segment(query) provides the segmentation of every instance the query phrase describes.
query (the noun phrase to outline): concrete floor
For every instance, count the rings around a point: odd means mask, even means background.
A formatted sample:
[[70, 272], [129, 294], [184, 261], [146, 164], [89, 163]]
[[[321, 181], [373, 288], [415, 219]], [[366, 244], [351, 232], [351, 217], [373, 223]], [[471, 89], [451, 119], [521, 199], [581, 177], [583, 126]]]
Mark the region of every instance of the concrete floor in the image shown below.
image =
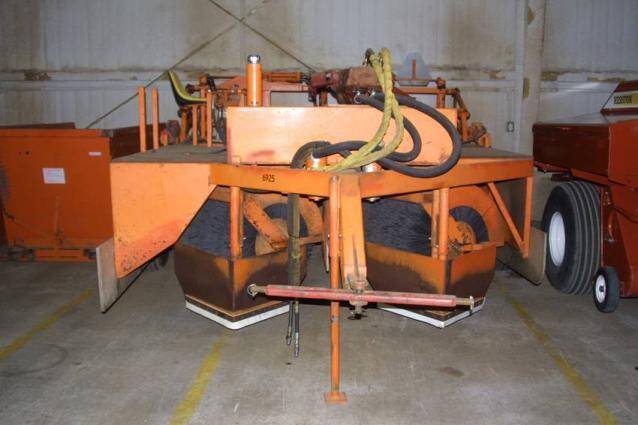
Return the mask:
[[[99, 314], [97, 290], [45, 330], [34, 335], [22, 348], [0, 361], [0, 424], [169, 424], [212, 346], [222, 340], [219, 360], [199, 404], [194, 403], [191, 424], [323, 424], [328, 423], [373, 424], [433, 423], [446, 424], [576, 424], [605, 423], [638, 423], [638, 300], [624, 300], [616, 314], [598, 314], [590, 298], [560, 295], [547, 285], [535, 287], [507, 272], [498, 272], [484, 310], [442, 331], [386, 312], [371, 310], [363, 321], [343, 320], [343, 388], [350, 402], [342, 406], [326, 406], [321, 398], [329, 383], [328, 307], [302, 305], [302, 357], [295, 359], [283, 340], [286, 321], [285, 315], [232, 333], [185, 309], [181, 292], [170, 263], [165, 270], [145, 273], [107, 314]], [[0, 263], [0, 345], [6, 346], [87, 288], [97, 286], [93, 264]], [[610, 411], [613, 422], [598, 419], [593, 411]], [[319, 266], [315, 263], [311, 279], [326, 279]], [[594, 409], [582, 399], [592, 395], [601, 401]], [[535, 323], [525, 322], [520, 312], [528, 311]], [[552, 352], [565, 361], [561, 367]]]

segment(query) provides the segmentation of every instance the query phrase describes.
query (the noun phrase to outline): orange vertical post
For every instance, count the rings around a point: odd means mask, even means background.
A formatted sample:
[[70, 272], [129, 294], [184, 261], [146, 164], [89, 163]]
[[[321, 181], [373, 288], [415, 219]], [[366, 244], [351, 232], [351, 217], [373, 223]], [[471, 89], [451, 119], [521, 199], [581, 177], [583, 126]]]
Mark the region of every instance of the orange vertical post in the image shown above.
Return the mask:
[[184, 109], [181, 114], [181, 122], [179, 138], [178, 143], [183, 143], [186, 139], [187, 131], [188, 119], [188, 115], [186, 110]]
[[525, 208], [523, 228], [523, 257], [526, 258], [529, 254], [530, 249], [531, 225], [532, 208], [533, 186], [533, 176], [526, 177], [525, 196]]
[[233, 185], [230, 189], [230, 226], [229, 231], [230, 235], [230, 253], [231, 259], [235, 259], [241, 257], [241, 230], [243, 219], [241, 208], [241, 189]]
[[[200, 133], [202, 138], [206, 138], [206, 128], [207, 130], [206, 121], [206, 114], [204, 110], [205, 104], [201, 104], [199, 110], [200, 108]], [[205, 99], [207, 90], [203, 88], [200, 88], [200, 98]]]
[[151, 91], [152, 121], [152, 131], [153, 145], [153, 149], [159, 149], [159, 100], [158, 91], [157, 87], [153, 87]]
[[141, 85], [138, 89], [139, 118], [139, 130], [140, 152], [146, 152], [146, 145], [147, 141], [146, 136], [146, 106], [145, 87]]
[[207, 146], [210, 147], [212, 146], [212, 136], [213, 132], [212, 119], [212, 92], [208, 91], [206, 93], [206, 136]]
[[438, 250], [439, 242], [438, 238], [439, 230], [438, 228], [439, 224], [440, 194], [440, 190], [434, 190], [433, 195], [431, 213], [431, 256], [434, 258], [438, 258]]
[[191, 107], [192, 123], [191, 127], [192, 129], [192, 143], [195, 147], [198, 143], [198, 106], [196, 105], [192, 105]]
[[247, 102], [247, 106], [256, 107], [262, 106], [263, 95], [262, 90], [262, 67], [260, 61], [260, 55], [252, 54], [248, 56], [246, 68], [246, 80]]
[[[339, 185], [340, 181], [339, 177], [333, 176], [330, 181], [329, 220], [329, 250], [330, 272], [330, 287], [333, 289], [338, 289], [340, 285], [340, 240], [339, 204], [340, 190]], [[324, 398], [326, 403], [331, 404], [341, 404], [346, 403], [347, 399], [345, 393], [340, 391], [340, 321], [339, 302], [332, 301], [330, 305], [331, 356], [331, 390], [325, 394]]]
[[439, 241], [438, 252], [440, 260], [446, 260], [448, 255], [448, 236], [449, 228], [448, 230], [449, 216], [449, 188], [440, 188], [439, 211], [439, 220], [438, 237]]

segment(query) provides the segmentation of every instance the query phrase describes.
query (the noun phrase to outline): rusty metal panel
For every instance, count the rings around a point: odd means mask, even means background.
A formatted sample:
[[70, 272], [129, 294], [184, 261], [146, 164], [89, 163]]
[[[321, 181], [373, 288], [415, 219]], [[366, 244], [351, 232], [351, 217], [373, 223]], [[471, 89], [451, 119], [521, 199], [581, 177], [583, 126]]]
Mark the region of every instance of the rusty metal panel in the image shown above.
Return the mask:
[[137, 163], [115, 162], [111, 164], [111, 191], [115, 244], [116, 274], [118, 278], [125, 276], [176, 242], [178, 238], [201, 206], [215, 187], [210, 180], [210, 172], [208, 164], [184, 163], [180, 164], [158, 163]]
[[463, 297], [472, 296], [476, 298], [484, 297], [493, 277], [496, 254], [496, 246], [490, 246], [483, 249], [445, 260], [399, 250], [368, 242], [366, 246], [366, 259], [368, 266], [368, 278], [374, 290], [448, 294]]
[[638, 185], [638, 168], [636, 165], [636, 158], [638, 158], [638, 143], [638, 118], [615, 123], [611, 125], [610, 132], [611, 139], [609, 157], [609, 176], [610, 180], [636, 188]]
[[608, 170], [610, 130], [607, 124], [591, 125], [567, 124], [566, 125], [537, 123], [534, 127], [534, 159], [537, 161], [567, 168], [575, 168], [601, 175], [606, 175]]
[[[270, 281], [281, 283], [286, 283], [287, 253], [283, 251], [257, 256], [232, 260], [211, 254], [194, 247], [179, 242], [175, 247], [175, 272], [187, 298], [195, 301], [224, 315], [232, 317], [243, 315], [250, 311], [262, 308], [273, 303], [273, 299], [260, 295], [253, 297], [247, 293], [246, 288], [249, 284]], [[302, 258], [302, 275], [305, 275], [306, 265], [305, 248]], [[274, 303], [279, 304], [279, 300]]]

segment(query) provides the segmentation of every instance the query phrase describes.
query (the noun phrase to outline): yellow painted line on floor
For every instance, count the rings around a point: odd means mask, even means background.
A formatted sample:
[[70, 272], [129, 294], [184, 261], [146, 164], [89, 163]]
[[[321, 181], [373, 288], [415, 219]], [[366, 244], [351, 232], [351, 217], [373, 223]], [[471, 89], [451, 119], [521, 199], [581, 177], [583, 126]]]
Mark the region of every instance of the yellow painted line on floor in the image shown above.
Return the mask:
[[543, 346], [563, 375], [581, 398], [589, 407], [594, 415], [598, 418], [599, 423], [603, 425], [613, 425], [618, 423], [617, 419], [605, 406], [595, 391], [587, 385], [584, 379], [579, 373], [559, 351], [552, 345], [548, 335], [534, 320], [521, 303], [514, 298], [503, 287], [505, 294], [506, 300], [511, 304], [528, 329]]
[[3, 360], [11, 355], [20, 349], [39, 333], [51, 327], [54, 323], [67, 314], [75, 307], [85, 301], [91, 295], [93, 288], [89, 287], [76, 297], [60, 307], [30, 330], [24, 334], [15, 339], [10, 343], [0, 349], [0, 360]]
[[170, 425], [187, 425], [196, 411], [208, 387], [212, 377], [218, 365], [221, 354], [221, 349], [224, 344], [225, 338], [223, 334], [214, 342], [208, 354], [203, 360], [197, 373], [187, 393], [176, 409], [170, 422]]

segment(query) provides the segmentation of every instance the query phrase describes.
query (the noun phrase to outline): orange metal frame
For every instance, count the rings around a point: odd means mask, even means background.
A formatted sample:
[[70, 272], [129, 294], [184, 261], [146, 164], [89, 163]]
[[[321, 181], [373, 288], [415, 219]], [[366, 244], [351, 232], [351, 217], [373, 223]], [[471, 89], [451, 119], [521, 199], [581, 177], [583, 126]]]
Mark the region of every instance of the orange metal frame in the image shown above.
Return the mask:
[[[111, 164], [113, 206], [115, 269], [117, 277], [123, 278], [176, 242], [199, 208], [216, 187], [228, 187], [230, 207], [230, 252], [233, 259], [241, 256], [243, 215], [250, 215], [263, 229], [275, 246], [281, 247], [284, 242], [280, 233], [264, 217], [260, 218], [251, 198], [243, 189], [260, 190], [285, 194], [294, 193], [327, 201], [328, 211], [327, 218], [331, 289], [368, 290], [362, 207], [362, 201], [368, 198], [387, 196], [420, 196], [424, 207], [431, 212], [433, 257], [443, 260], [458, 254], [449, 250], [450, 226], [454, 223], [449, 213], [457, 198], [472, 197], [486, 211], [496, 205], [488, 215], [488, 224], [499, 229], [497, 240], [484, 246], [474, 245], [467, 250], [483, 249], [512, 239], [524, 258], [529, 254], [533, 162], [529, 157], [465, 157], [450, 171], [438, 177], [421, 179], [383, 170], [369, 173], [336, 173], [293, 169], [275, 166], [242, 165], [234, 147], [229, 147], [229, 154], [225, 163], [190, 154], [180, 156], [178, 149], [169, 160], [155, 159], [144, 154]], [[325, 395], [328, 403], [344, 403], [346, 398], [340, 387], [340, 354], [339, 303], [333, 300], [330, 304], [331, 354], [331, 390]], [[278, 125], [283, 128], [291, 123], [286, 117], [291, 108], [278, 115], [278, 108], [256, 108], [251, 122], [233, 120], [233, 116], [246, 112], [243, 107], [229, 111], [229, 144], [244, 143], [250, 136], [238, 136], [240, 125]], [[525, 178], [525, 216], [522, 224], [516, 225], [494, 183]], [[358, 106], [306, 108], [309, 112], [294, 116], [300, 123], [295, 128], [314, 125], [312, 112], [319, 116], [327, 110], [338, 120], [345, 115], [358, 124], [354, 127], [364, 127], [369, 108]], [[274, 152], [285, 150], [289, 162], [296, 141], [273, 139], [266, 146]], [[140, 101], [140, 129], [146, 128], [145, 112]], [[211, 114], [207, 113], [204, 128], [211, 129]], [[197, 112], [193, 109], [193, 128], [197, 129]], [[335, 135], [328, 132], [325, 139], [332, 140]], [[157, 102], [157, 96], [153, 96], [153, 111]], [[436, 139], [441, 147], [447, 142]], [[260, 137], [268, 134], [252, 132]], [[488, 185], [485, 189], [473, 185]]]

